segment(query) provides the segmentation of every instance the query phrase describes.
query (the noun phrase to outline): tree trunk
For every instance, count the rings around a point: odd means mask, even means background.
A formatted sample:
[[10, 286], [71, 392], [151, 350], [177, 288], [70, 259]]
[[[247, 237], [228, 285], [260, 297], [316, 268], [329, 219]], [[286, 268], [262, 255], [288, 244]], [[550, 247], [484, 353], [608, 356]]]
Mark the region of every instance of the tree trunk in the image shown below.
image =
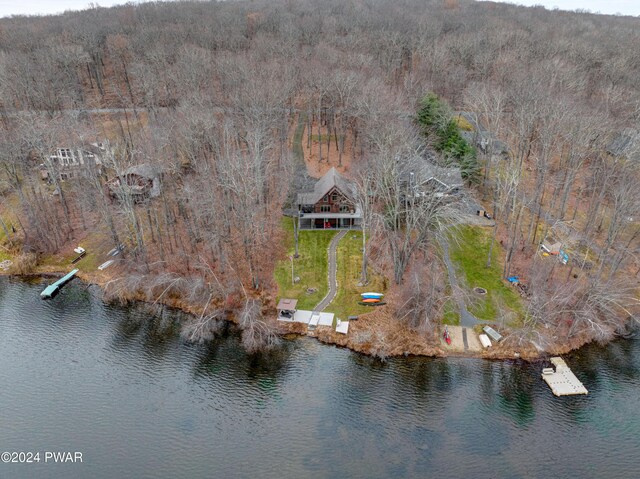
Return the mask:
[[322, 101], [320, 97], [319, 101], [318, 108], [318, 140], [319, 152], [319, 156], [318, 163], [322, 162], [322, 140], [321, 136], [322, 116]]

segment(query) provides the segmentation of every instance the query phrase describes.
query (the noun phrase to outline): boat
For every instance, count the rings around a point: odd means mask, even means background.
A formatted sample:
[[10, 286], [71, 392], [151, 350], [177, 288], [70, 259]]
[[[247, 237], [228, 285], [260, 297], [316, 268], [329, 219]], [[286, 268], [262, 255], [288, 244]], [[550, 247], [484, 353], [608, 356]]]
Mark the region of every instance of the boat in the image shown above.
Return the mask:
[[370, 292], [366, 293], [363, 293], [361, 294], [362, 298], [367, 299], [382, 299], [382, 298], [384, 295], [380, 293]]
[[451, 343], [451, 338], [448, 329], [449, 328], [445, 326], [443, 337], [447, 344], [450, 345]]
[[380, 299], [376, 298], [369, 298], [361, 300], [363, 301], [361, 302], [365, 303], [376, 303], [380, 302]]
[[386, 305], [387, 303], [382, 301], [376, 302], [370, 302], [358, 301], [358, 304], [365, 306], [370, 306], [374, 307]]

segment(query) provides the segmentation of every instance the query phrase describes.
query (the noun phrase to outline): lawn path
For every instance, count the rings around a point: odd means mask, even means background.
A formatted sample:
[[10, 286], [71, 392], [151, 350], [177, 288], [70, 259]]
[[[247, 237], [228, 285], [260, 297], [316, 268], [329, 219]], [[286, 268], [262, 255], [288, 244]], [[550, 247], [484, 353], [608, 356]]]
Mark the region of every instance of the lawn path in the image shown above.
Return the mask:
[[443, 256], [447, 269], [453, 296], [459, 308], [460, 320], [460, 326], [472, 328], [477, 324], [482, 322], [468, 311], [460, 288], [457, 279], [454, 267], [449, 254], [449, 246], [447, 241], [443, 240], [441, 243], [443, 250]]
[[314, 309], [314, 311], [322, 311], [332, 302], [336, 295], [338, 287], [337, 282], [337, 246], [340, 241], [348, 232], [348, 230], [341, 230], [331, 241], [328, 248], [328, 281], [329, 289], [327, 294]]

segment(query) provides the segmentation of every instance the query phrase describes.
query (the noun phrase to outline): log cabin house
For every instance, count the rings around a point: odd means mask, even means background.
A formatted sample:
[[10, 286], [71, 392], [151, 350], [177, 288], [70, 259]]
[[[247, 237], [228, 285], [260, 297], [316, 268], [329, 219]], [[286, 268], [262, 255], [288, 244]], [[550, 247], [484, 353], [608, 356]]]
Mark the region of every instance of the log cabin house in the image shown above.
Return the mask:
[[299, 228], [304, 230], [325, 229], [359, 229], [361, 225], [362, 215], [355, 201], [355, 186], [339, 174], [335, 168], [331, 168], [324, 176], [317, 181], [312, 192], [299, 193], [297, 199]]

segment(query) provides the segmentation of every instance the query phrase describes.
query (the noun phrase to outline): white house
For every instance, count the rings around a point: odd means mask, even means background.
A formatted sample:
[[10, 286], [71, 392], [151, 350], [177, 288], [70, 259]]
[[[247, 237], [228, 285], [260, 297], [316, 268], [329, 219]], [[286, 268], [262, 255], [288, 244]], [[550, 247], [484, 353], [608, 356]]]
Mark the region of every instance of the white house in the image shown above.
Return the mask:
[[103, 158], [109, 151], [109, 145], [108, 141], [103, 141], [72, 148], [64, 147], [57, 148], [47, 159], [48, 164], [42, 163], [39, 168], [43, 179], [50, 180], [50, 175], [52, 171], [57, 174], [59, 180], [67, 180], [79, 176], [90, 174], [100, 175], [102, 171]]

